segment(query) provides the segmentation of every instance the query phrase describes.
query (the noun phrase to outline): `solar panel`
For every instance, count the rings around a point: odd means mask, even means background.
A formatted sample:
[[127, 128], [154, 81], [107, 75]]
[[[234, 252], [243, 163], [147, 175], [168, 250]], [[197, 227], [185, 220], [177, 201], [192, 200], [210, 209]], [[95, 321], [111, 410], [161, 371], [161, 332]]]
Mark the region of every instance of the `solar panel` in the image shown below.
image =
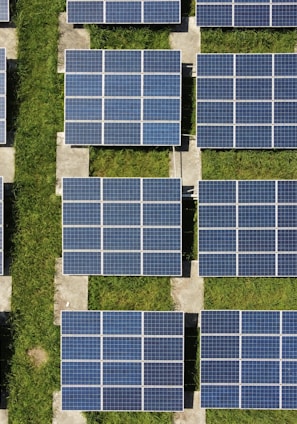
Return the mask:
[[180, 312], [91, 311], [62, 311], [61, 320], [61, 373], [62, 395], [62, 410], [107, 411], [182, 411], [184, 392], [183, 386], [184, 332], [184, 314]]
[[4, 275], [4, 192], [3, 177], [0, 177], [0, 275]]
[[118, 0], [67, 0], [67, 23], [82, 24], [90, 23], [99, 24], [155, 24], [180, 23], [180, 0]]
[[198, 272], [200, 276], [261, 276], [292, 277], [297, 275], [297, 180], [275, 181], [259, 181], [199, 181], [198, 186], [199, 216], [199, 236]]
[[65, 50], [66, 71], [65, 80], [65, 143], [72, 145], [156, 145], [163, 146], [180, 145], [181, 139], [181, 56], [180, 51], [160, 50]]
[[297, 27], [297, 2], [293, 0], [294, 1], [273, 0], [273, 2], [266, 0], [260, 0], [256, 1], [250, 0], [226, 0], [222, 1], [218, 0], [196, 0], [196, 22], [199, 27]]
[[0, 22], [9, 22], [10, 19], [9, 14], [9, 0], [0, 0]]
[[297, 58], [296, 54], [197, 54], [197, 146], [201, 148], [228, 149], [292, 149], [297, 148]]
[[181, 179], [163, 178], [159, 179], [143, 178], [63, 178], [63, 274], [92, 275], [156, 275], [164, 276], [181, 275], [182, 240], [181, 233]]
[[263, 409], [297, 409], [297, 311], [225, 311], [219, 310], [217, 311], [201, 311], [201, 407], [210, 409], [214, 408]]
[[[4, 48], [0, 48], [0, 144], [5, 144], [6, 142], [6, 49]], [[1, 3], [0, 5], [0, 18], [1, 16]]]

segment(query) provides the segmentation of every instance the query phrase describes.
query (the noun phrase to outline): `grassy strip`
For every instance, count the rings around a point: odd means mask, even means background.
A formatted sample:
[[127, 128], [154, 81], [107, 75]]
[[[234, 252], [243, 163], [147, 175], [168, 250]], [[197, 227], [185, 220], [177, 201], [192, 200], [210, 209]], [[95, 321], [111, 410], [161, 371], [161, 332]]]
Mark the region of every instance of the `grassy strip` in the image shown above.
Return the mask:
[[[206, 278], [205, 283], [205, 294], [204, 301], [206, 309], [297, 309], [296, 279], [284, 278]], [[210, 151], [203, 151], [202, 163], [203, 179], [297, 179], [297, 152], [293, 151]], [[275, 31], [271, 30], [263, 30], [259, 31], [249, 30], [224, 31], [220, 30], [202, 30], [202, 46], [203, 52], [251, 53], [292, 52], [297, 41], [297, 32], [290, 30]], [[280, 424], [285, 422], [289, 424], [297, 422], [297, 411], [261, 411], [207, 410], [207, 424], [225, 423], [232, 424], [264, 424], [273, 423]]]
[[[59, 199], [55, 196], [56, 134], [57, 130], [62, 128], [63, 109], [59, 95], [60, 89], [56, 72], [57, 66], [58, 12], [64, 8], [58, 0], [19, 0], [17, 4], [17, 25], [19, 41], [18, 52], [18, 72], [19, 76], [18, 101], [20, 105], [15, 142], [16, 150], [16, 172], [15, 191], [16, 234], [14, 238], [14, 247], [12, 271], [13, 285], [12, 304], [14, 339], [14, 354], [12, 360], [10, 383], [9, 413], [10, 423], [50, 423], [52, 419], [52, 391], [59, 388], [59, 329], [53, 325], [53, 307], [55, 258], [60, 256], [61, 242]], [[39, 366], [36, 358], [29, 357], [28, 352], [33, 348], [43, 349], [46, 362]]]

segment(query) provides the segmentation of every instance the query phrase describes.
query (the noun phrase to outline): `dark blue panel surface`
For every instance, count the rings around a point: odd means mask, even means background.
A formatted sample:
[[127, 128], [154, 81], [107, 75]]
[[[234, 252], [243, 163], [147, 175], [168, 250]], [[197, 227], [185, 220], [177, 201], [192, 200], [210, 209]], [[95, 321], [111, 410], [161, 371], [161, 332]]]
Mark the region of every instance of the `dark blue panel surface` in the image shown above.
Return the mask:
[[144, 312], [144, 335], [183, 335], [184, 331], [183, 322], [183, 313], [179, 312]]
[[272, 83], [270, 79], [256, 78], [258, 79], [252, 78], [236, 78], [236, 100], [270, 100], [272, 95]]
[[120, 51], [116, 50], [107, 50], [104, 52], [105, 56], [105, 72], [120, 73], [137, 73], [141, 72], [141, 51], [136, 51], [138, 50], [133, 51], [123, 50]]
[[297, 205], [288, 205], [284, 206], [280, 205], [279, 207], [278, 205], [278, 226], [281, 227], [289, 227], [287, 228], [293, 227], [297, 227]]
[[203, 102], [199, 101], [197, 105], [197, 121], [199, 124], [206, 123], [211, 123], [215, 124], [216, 123], [220, 124], [221, 123], [228, 124], [233, 123], [233, 102]]
[[236, 126], [236, 147], [239, 148], [271, 148], [272, 144], [272, 130], [270, 126], [262, 126], [256, 125], [258, 126]]
[[103, 385], [141, 385], [142, 378], [142, 371], [140, 362], [136, 363], [109, 362], [103, 364]]
[[141, 354], [141, 345], [142, 345], [140, 337], [103, 337], [103, 358], [101, 359], [108, 360], [141, 360], [142, 355]]
[[236, 250], [236, 230], [202, 230], [202, 228], [199, 232], [199, 252], [232, 252]]
[[183, 388], [144, 388], [144, 411], [178, 411], [183, 410], [184, 405], [183, 398], [184, 394], [183, 393]]
[[175, 203], [171, 204], [146, 204], [146, 202], [143, 206], [143, 225], [165, 226], [180, 225], [180, 204]]
[[296, 76], [297, 62], [297, 58], [296, 54], [276, 54], [274, 57], [274, 75], [277, 76]]
[[63, 360], [67, 359], [71, 359], [100, 360], [101, 355], [100, 346], [100, 337], [62, 337], [62, 358]]
[[233, 77], [233, 54], [197, 54], [197, 74], [199, 77], [204, 76], [208, 77], [209, 76], [226, 76]]
[[282, 389], [282, 409], [297, 409], [297, 386], [283, 386]]
[[146, 96], [160, 97], [164, 96], [173, 97], [180, 97], [180, 75], [144, 75], [143, 90], [143, 95]]
[[196, 23], [198, 27], [216, 27], [214, 26], [224, 27], [222, 26], [231, 27], [232, 25], [232, 5], [203, 5], [197, 4], [196, 9]]
[[105, 89], [104, 93], [105, 97], [111, 96], [120, 97], [130, 97], [137, 96], [137, 97], [141, 96], [141, 75], [110, 75], [106, 74], [104, 79]]
[[101, 274], [101, 254], [96, 252], [64, 252], [63, 259], [63, 274], [68, 275], [96, 275]]
[[180, 59], [180, 52], [176, 50], [177, 51], [165, 50], [160, 51], [154, 50], [144, 50], [144, 62], [143, 67], [145, 73], [179, 73], [181, 68]]
[[141, 312], [137, 312], [135, 311], [131, 312], [127, 311], [123, 312], [114, 311], [110, 312], [106, 311], [107, 312], [103, 312], [103, 335], [113, 335], [117, 334], [118, 335], [122, 334], [131, 335], [141, 335], [142, 331], [141, 332], [142, 324], [142, 317]]
[[170, 386], [183, 386], [183, 363], [144, 363], [144, 385], [151, 386], [163, 386], [161, 385]]
[[280, 79], [275, 79], [274, 82], [274, 98], [277, 100], [292, 99], [292, 100], [297, 98], [297, 78], [282, 78]]
[[156, 251], [160, 250], [167, 251], [175, 251], [173, 250], [179, 251], [181, 244], [181, 232], [180, 228], [143, 228], [143, 250], [147, 250]]
[[100, 225], [101, 221], [100, 210], [100, 203], [63, 203], [63, 225]]
[[242, 311], [242, 333], [247, 334], [280, 334], [280, 315], [278, 311]]
[[241, 372], [241, 382], [248, 384], [264, 384], [262, 383], [271, 384], [279, 384], [280, 373], [279, 369], [280, 365], [278, 361], [242, 361]]
[[202, 227], [214, 228], [225, 227], [236, 227], [236, 210], [235, 206], [199, 206], [199, 226]]
[[104, 144], [109, 145], [126, 145], [130, 144], [131, 145], [135, 145], [140, 143], [141, 135], [140, 137], [141, 129], [140, 131], [141, 126], [140, 123], [119, 123], [116, 122], [112, 123], [104, 123]]
[[91, 312], [87, 311], [83, 312], [77, 311], [62, 311], [61, 322], [61, 329], [62, 335], [71, 334], [94, 334], [92, 335], [100, 334], [100, 312], [94, 311]]
[[177, 178], [164, 179], [160, 178], [148, 178], [143, 180], [143, 201], [151, 201], [155, 202], [162, 201], [172, 201], [179, 202], [181, 195], [181, 180]]
[[297, 102], [275, 102], [274, 109], [274, 117], [275, 123], [292, 123], [296, 124], [297, 122]]
[[233, 84], [234, 86], [233, 78], [198, 78], [197, 81], [197, 100], [208, 100], [212, 99], [217, 100], [233, 100]]
[[279, 230], [278, 233], [278, 251], [287, 252], [297, 252], [297, 230], [293, 230], [292, 229], [288, 230]]
[[238, 235], [238, 248], [239, 252], [276, 252], [275, 237], [275, 230], [239, 230]]
[[137, 2], [135, 1], [131, 2], [113, 1], [106, 1], [106, 23], [141, 23], [141, 1]]
[[270, 54], [236, 54], [236, 76], [244, 76], [248, 77], [249, 76], [272, 76], [272, 63]]
[[297, 378], [297, 362], [289, 361], [283, 361], [282, 364], [282, 384], [295, 384], [296, 386]]
[[103, 1], [69, 1], [67, 4], [67, 19], [68, 23], [72, 23], [83, 24], [97, 22], [103, 22]]
[[100, 369], [101, 365], [100, 362], [85, 362], [79, 361], [81, 362], [62, 362], [62, 368], [61, 372], [62, 382], [61, 380], [62, 385], [100, 385]]
[[103, 224], [106, 225], [140, 225], [140, 203], [104, 203], [103, 206], [104, 215], [103, 218]]
[[115, 388], [103, 387], [103, 409], [107, 411], [110, 410], [120, 411], [127, 410], [125, 411], [142, 410], [141, 397], [141, 388]]
[[86, 74], [65, 74], [66, 82], [66, 90], [67, 96], [102, 96], [102, 79], [98, 75]]
[[196, 132], [197, 136], [197, 146], [201, 148], [233, 148], [233, 126], [197, 126]]
[[209, 311], [203, 310], [205, 311], [201, 311], [201, 318], [202, 316], [201, 325], [201, 331], [203, 334], [210, 333], [239, 333], [239, 311]]
[[144, 360], [154, 360], [158, 361], [159, 360], [166, 361], [183, 360], [183, 338], [173, 338], [175, 337], [168, 338], [164, 337], [162, 338], [154, 337], [144, 338]]
[[181, 257], [180, 253], [143, 253], [143, 275], [150, 275], [163, 276], [167, 275], [174, 276], [180, 276], [182, 272], [181, 265]]
[[283, 311], [282, 316], [282, 333], [285, 334], [296, 334], [297, 336], [297, 311]]
[[199, 268], [198, 275], [202, 277], [203, 276], [232, 276], [236, 275], [236, 254], [199, 254]]
[[65, 122], [65, 144], [72, 145], [102, 145], [102, 122]]
[[129, 253], [131, 252], [116, 252], [114, 253], [103, 253], [103, 275], [141, 275], [140, 258], [140, 252]]
[[236, 181], [199, 181], [199, 203], [232, 203], [236, 202]]
[[235, 5], [234, 12], [234, 26], [239, 27], [270, 27], [270, 10], [269, 5], [245, 5], [243, 6], [239, 5]]
[[273, 5], [272, 8], [272, 26], [279, 27], [296, 27], [297, 17], [297, 6], [296, 4], [292, 5], [282, 4], [284, 5]]
[[201, 391], [201, 408], [239, 408], [239, 386], [224, 385], [226, 386], [218, 385], [220, 386], [210, 385], [203, 385]]
[[267, 102], [263, 103], [259, 102], [250, 102], [246, 103], [236, 103], [236, 124], [250, 124], [252, 125], [257, 124], [272, 124], [272, 107], [271, 103]]
[[181, 136], [180, 133], [180, 123], [143, 123], [143, 145], [152, 145], [156, 144], [156, 140], [159, 146], [167, 146], [180, 145]]
[[68, 200], [100, 200], [100, 179], [96, 178], [63, 178], [63, 201]]
[[276, 203], [275, 183], [274, 181], [238, 181], [239, 189], [239, 203]]
[[[66, 73], [72, 72], [77, 73], [82, 73], [86, 72], [90, 73], [95, 72], [97, 73], [102, 72], [102, 50], [65, 50], [65, 58], [66, 58], [65, 62], [66, 70], [65, 68]], [[88, 2], [83, 1], [83, 4], [87, 5]]]
[[282, 339], [282, 358], [285, 359], [297, 359], [297, 337], [290, 336], [292, 337], [283, 336]]
[[75, 410], [82, 411], [80, 410], [89, 411], [97, 411], [101, 409], [101, 391], [100, 387], [62, 387], [62, 410]]
[[201, 361], [200, 368], [201, 366], [201, 383], [239, 383], [239, 361], [207, 361], [203, 360], [205, 361]]
[[139, 178], [107, 178], [103, 180], [103, 201], [118, 201], [131, 200], [140, 201], [140, 185], [141, 183]]
[[107, 251], [108, 250], [140, 250], [141, 246], [141, 233], [140, 228], [104, 228], [103, 233], [103, 250]]
[[242, 408], [265, 409], [279, 409], [279, 390], [280, 390], [279, 386], [242, 386], [242, 398], [241, 404]]
[[239, 276], [275, 276], [275, 258], [274, 254], [239, 254]]
[[104, 119], [112, 121], [139, 121], [141, 118], [140, 112], [141, 110], [141, 103], [140, 99], [111, 99], [107, 98], [104, 102]]
[[278, 181], [278, 203], [297, 203], [297, 181]]
[[239, 206], [238, 211], [238, 219], [239, 227], [275, 227], [275, 206], [257, 205], [251, 206]]
[[63, 231], [63, 249], [68, 250], [66, 249], [73, 250], [84, 250], [101, 249], [101, 229], [92, 227], [93, 228], [79, 227], [65, 227]]
[[280, 340], [278, 336], [242, 336], [242, 358], [251, 359], [261, 359], [259, 358], [268, 359], [279, 359], [280, 349]]
[[66, 98], [66, 102], [65, 111], [66, 109], [65, 118], [67, 120], [97, 121], [102, 120], [102, 99], [97, 99], [90, 98], [92, 99], [76, 98]]
[[221, 359], [239, 359], [239, 346], [240, 340], [239, 336], [207, 336], [201, 335], [201, 358], [204, 358], [208, 359], [212, 358]]
[[177, 23], [180, 21], [180, 4], [176, 1], [171, 1], [165, 0], [167, 1], [144, 1], [144, 23], [162, 23], [166, 22]]
[[144, 99], [143, 104], [143, 119], [149, 121], [178, 121], [180, 118], [180, 108], [179, 110], [180, 100], [178, 99]]
[[297, 254], [279, 254], [278, 257], [278, 276], [297, 276]]

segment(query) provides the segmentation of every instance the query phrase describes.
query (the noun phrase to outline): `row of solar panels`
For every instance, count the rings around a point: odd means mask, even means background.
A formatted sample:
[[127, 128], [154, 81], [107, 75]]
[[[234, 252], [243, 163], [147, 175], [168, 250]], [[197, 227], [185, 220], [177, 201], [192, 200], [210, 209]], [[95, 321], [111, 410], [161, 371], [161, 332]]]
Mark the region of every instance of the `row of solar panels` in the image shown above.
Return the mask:
[[[159, 50], [117, 50], [66, 50], [65, 57], [66, 70], [65, 81], [65, 143], [71, 145], [121, 145], [166, 146], [181, 145], [181, 51]], [[235, 148], [270, 148], [282, 149], [297, 148], [297, 54], [197, 54], [197, 147], [202, 148], [228, 149]]]
[[[84, 24], [88, 23], [107, 24], [157, 24], [180, 23], [181, 17], [181, 0], [67, 0], [67, 19], [68, 23]], [[297, 27], [297, 1], [272, 0], [260, 0], [256, 2], [251, 0], [197, 0], [196, 5], [196, 20], [197, 26], [208, 27]]]
[[[173, 178], [63, 178], [63, 273], [82, 275], [138, 275], [177, 276], [182, 274], [182, 239], [181, 180]], [[297, 180], [275, 181], [262, 181], [198, 181], [198, 276], [265, 276], [292, 277], [297, 275]]]
[[[62, 410], [107, 411], [182, 411], [184, 395], [184, 318], [183, 312], [79, 311], [62, 311], [61, 320], [61, 370]], [[200, 372], [201, 407], [206, 408], [267, 409], [297, 409], [297, 311], [241, 311], [201, 311]]]

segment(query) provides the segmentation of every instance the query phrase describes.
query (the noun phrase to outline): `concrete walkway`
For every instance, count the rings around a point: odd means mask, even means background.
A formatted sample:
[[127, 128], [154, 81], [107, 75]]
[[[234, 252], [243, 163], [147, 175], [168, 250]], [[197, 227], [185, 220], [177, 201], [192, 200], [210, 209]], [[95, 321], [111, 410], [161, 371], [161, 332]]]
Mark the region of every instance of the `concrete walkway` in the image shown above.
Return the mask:
[[15, 172], [15, 151], [14, 147], [2, 147], [1, 145], [0, 150], [0, 175], [3, 177], [4, 183], [12, 183], [14, 182]]
[[17, 57], [17, 33], [16, 28], [12, 26], [14, 25], [8, 24], [0, 24], [0, 46], [1, 48], [5, 47], [6, 49], [6, 55], [7, 59], [11, 60], [15, 60]]
[[86, 418], [84, 417], [80, 411], [62, 411], [61, 408], [61, 392], [54, 392], [53, 397], [53, 419], [52, 423], [55, 424], [86, 424], [87, 422]]
[[89, 177], [89, 148], [81, 148], [79, 147], [75, 148], [64, 144], [64, 133], [57, 133], [56, 163], [56, 195], [62, 195], [61, 181], [62, 183], [62, 177]]
[[55, 286], [54, 303], [54, 325], [60, 325], [60, 314], [61, 310], [88, 310], [88, 276], [68, 276], [62, 275], [62, 259], [60, 258], [56, 260], [54, 286]]
[[[12, 284], [12, 278], [9, 276], [1, 276], [0, 279], [0, 312], [10, 312], [11, 310], [11, 304]], [[1, 419], [0, 423], [2, 423]]]
[[201, 41], [200, 28], [196, 27], [195, 17], [191, 17], [187, 18], [182, 18], [182, 23], [175, 27], [174, 31], [170, 35], [169, 40], [171, 48], [172, 49], [182, 50], [182, 63], [184, 64], [191, 65], [195, 70], [196, 58], [196, 54], [200, 52], [201, 46]]
[[90, 49], [90, 35], [88, 31], [82, 28], [74, 28], [74, 25], [66, 23], [66, 12], [64, 12], [59, 15], [59, 35], [60, 33], [58, 48], [58, 73], [62, 73], [65, 72], [64, 61], [64, 49]]

